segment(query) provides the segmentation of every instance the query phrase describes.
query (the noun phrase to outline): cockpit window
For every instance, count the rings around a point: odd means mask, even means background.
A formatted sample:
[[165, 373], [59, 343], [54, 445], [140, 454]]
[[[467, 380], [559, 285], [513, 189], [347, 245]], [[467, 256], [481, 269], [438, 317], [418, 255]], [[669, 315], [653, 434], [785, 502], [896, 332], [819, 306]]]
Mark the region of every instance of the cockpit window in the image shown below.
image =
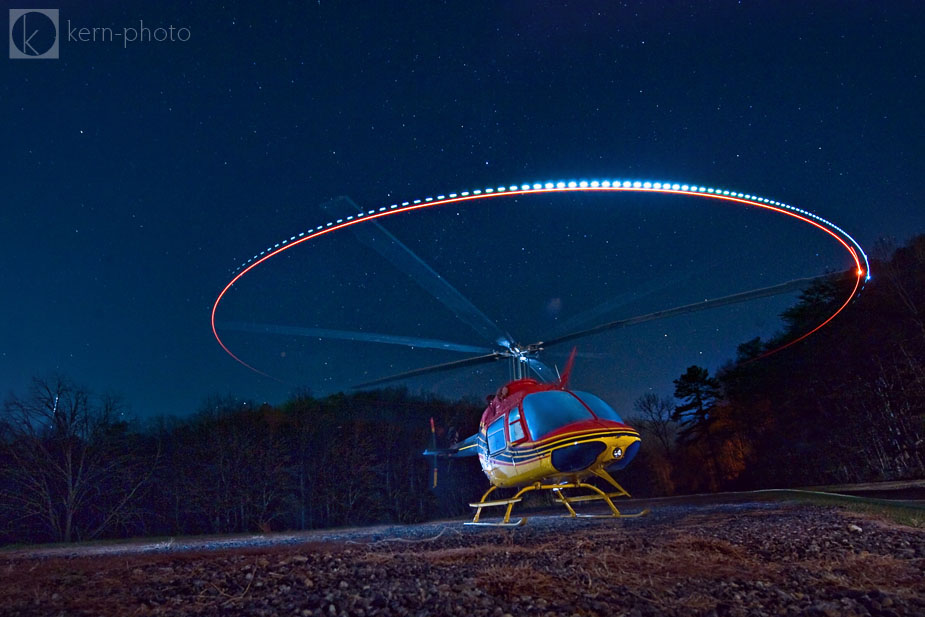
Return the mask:
[[506, 442], [505, 443], [504, 424], [504, 417], [502, 416], [497, 419], [490, 424], [487, 429], [487, 438], [489, 453], [494, 453], [504, 449]]
[[587, 392], [575, 391], [574, 394], [584, 402], [591, 410], [595, 415], [601, 419], [614, 421], [623, 423], [623, 420], [615, 410], [602, 400], [596, 396]]
[[594, 419], [592, 415], [582, 403], [568, 392], [555, 390], [528, 394], [523, 401], [523, 415], [533, 439], [540, 439], [564, 425], [574, 422]]

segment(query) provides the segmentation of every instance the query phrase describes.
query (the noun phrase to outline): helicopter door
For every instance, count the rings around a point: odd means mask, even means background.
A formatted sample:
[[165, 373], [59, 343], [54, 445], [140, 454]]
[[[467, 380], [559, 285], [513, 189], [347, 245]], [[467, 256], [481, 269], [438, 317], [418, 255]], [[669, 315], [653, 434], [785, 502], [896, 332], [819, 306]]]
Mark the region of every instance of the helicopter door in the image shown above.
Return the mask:
[[524, 429], [519, 408], [514, 408], [509, 412], [508, 421], [508, 430], [510, 443], [515, 444], [525, 439], [526, 435]]

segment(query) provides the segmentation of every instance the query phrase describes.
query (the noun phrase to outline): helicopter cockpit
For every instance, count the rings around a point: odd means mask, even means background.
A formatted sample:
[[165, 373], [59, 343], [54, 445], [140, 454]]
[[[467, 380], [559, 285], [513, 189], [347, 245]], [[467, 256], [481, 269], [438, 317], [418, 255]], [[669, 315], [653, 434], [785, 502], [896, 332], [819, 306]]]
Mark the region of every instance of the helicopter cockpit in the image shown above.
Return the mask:
[[573, 392], [562, 390], [553, 390], [526, 395], [522, 403], [522, 414], [530, 434], [535, 441], [541, 439], [564, 426], [578, 422], [590, 421], [595, 419], [623, 423], [622, 419], [615, 410], [595, 395], [585, 392]]

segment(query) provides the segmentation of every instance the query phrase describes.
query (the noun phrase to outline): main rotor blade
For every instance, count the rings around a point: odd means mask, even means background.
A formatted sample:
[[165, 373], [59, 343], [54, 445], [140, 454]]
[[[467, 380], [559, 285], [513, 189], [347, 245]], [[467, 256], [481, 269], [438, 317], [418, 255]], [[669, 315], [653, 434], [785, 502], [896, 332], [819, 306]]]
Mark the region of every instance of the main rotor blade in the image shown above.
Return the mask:
[[[611, 298], [594, 307], [583, 311], [564, 320], [555, 327], [551, 334], [555, 336], [582, 329], [593, 323], [598, 322], [608, 314], [613, 312], [620, 308], [672, 287], [690, 278], [690, 271], [685, 273], [662, 280], [651, 279], [642, 285]], [[721, 261], [717, 260], [705, 265], [697, 265], [697, 271], [702, 272], [714, 269]]]
[[[576, 353], [576, 358], [581, 359], [597, 360], [614, 359], [616, 355], [612, 352], [579, 352]], [[543, 356], [561, 359], [566, 359], [571, 355], [570, 352], [562, 351], [555, 351], [545, 352], [545, 350]]]
[[494, 352], [486, 355], [426, 367], [397, 374], [352, 386], [354, 389], [367, 387], [405, 379], [425, 374], [453, 370], [459, 368], [492, 362], [496, 361], [505, 356]]
[[355, 331], [349, 331], [330, 329], [241, 322], [228, 322], [216, 324], [221, 329], [227, 329], [245, 332], [301, 336], [306, 337], [380, 343], [470, 353], [489, 353], [493, 350], [488, 348], [457, 343], [442, 340]]
[[[368, 221], [351, 227], [355, 235], [362, 243], [376, 251], [398, 269], [410, 277], [413, 281], [452, 311], [455, 315], [483, 337], [487, 341], [491, 341], [504, 347], [512, 346], [512, 338], [466, 298], [454, 287], [386, 229], [377, 221]], [[322, 205], [323, 209], [336, 215], [348, 208], [355, 212], [362, 210], [348, 197], [341, 196]]]
[[610, 330], [635, 325], [646, 322], [730, 305], [798, 290], [815, 281], [829, 277], [830, 273], [813, 277], [792, 280], [781, 284], [735, 294], [719, 298], [686, 305], [642, 315], [610, 322], [591, 328], [567, 334], [538, 343], [531, 347], [547, 347]]

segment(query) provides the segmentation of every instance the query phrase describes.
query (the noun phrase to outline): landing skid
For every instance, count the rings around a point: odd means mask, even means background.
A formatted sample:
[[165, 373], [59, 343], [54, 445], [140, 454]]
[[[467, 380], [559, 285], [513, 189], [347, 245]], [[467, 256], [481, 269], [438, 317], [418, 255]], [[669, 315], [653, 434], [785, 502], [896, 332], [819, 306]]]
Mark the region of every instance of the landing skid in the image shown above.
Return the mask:
[[639, 512], [631, 514], [625, 514], [621, 513], [617, 515], [611, 514], [582, 514], [584, 513], [569, 514], [561, 515], [565, 518], [637, 518], [650, 514], [650, 509], [645, 509]]
[[490, 521], [473, 521], [465, 522], [464, 525], [473, 526], [482, 526], [505, 527], [516, 527], [524, 525], [527, 521], [527, 517], [522, 517], [522, 518], [508, 522], [500, 521], [496, 522]]
[[[527, 519], [523, 517], [511, 522], [511, 513], [515, 504], [521, 502], [525, 493], [537, 490], [550, 490], [555, 493], [557, 502], [563, 504], [569, 512], [568, 516], [574, 518], [634, 518], [643, 516], [649, 513], [648, 509], [632, 514], [622, 514], [614, 504], [612, 499], [618, 497], [630, 497], [629, 493], [624, 489], [603, 469], [593, 470], [593, 472], [617, 489], [617, 491], [606, 493], [597, 487], [577, 479], [556, 484], [545, 484], [538, 482], [521, 489], [512, 498], [488, 501], [486, 500], [498, 487], [492, 486], [483, 495], [479, 502], [469, 503], [470, 507], [476, 508], [474, 519], [466, 525], [513, 527], [525, 524]], [[610, 514], [577, 514], [572, 504], [601, 501], [607, 504], [611, 512]], [[504, 516], [501, 521], [480, 521], [482, 509], [502, 506], [506, 508]], [[592, 493], [569, 497], [563, 492], [567, 489], [584, 489]]]

